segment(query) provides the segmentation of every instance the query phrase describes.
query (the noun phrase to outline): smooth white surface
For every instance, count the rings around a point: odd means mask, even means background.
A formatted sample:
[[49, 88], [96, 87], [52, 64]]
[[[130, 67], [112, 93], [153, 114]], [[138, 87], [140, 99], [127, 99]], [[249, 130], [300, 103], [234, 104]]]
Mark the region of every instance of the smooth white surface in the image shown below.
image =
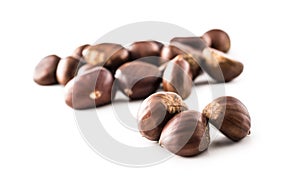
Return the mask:
[[[109, 183], [124, 184], [190, 184], [194, 183], [205, 184], [253, 184], [258, 183], [299, 184], [298, 171], [300, 163], [299, 158], [299, 94], [299, 57], [300, 29], [298, 24], [300, 15], [296, 1], [177, 1], [82, 1], [23, 1], [1, 1], [0, 6], [0, 33], [1, 69], [0, 76], [2, 86], [0, 100], [1, 109], [0, 124], [0, 184], [105, 184]], [[102, 35], [120, 26], [139, 21], [150, 21], [148, 20], [173, 23], [200, 35], [207, 30], [213, 28], [222, 28], [230, 34], [232, 41], [231, 55], [244, 63], [246, 69], [241, 76], [231, 83], [226, 85], [226, 94], [238, 97], [247, 106], [252, 118], [252, 135], [239, 143], [226, 146], [221, 135], [216, 138], [208, 151], [195, 158], [187, 158], [175, 157], [161, 164], [145, 168], [130, 168], [117, 165], [103, 159], [88, 147], [78, 131], [73, 111], [64, 104], [63, 87], [44, 87], [33, 84], [32, 73], [35, 66], [42, 57], [54, 53], [63, 56], [70, 54], [76, 46], [87, 43], [92, 43]], [[202, 107], [212, 99], [206, 86], [200, 86], [196, 88], [203, 101]], [[129, 137], [128, 142], [135, 139]], [[145, 142], [140, 138], [138, 142]]]

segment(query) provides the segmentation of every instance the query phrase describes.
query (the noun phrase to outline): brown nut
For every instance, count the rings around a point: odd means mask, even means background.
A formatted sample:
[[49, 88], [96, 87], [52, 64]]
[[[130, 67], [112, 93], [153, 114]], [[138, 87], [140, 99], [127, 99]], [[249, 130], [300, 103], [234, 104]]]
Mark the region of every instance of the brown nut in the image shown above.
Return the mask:
[[204, 108], [203, 113], [215, 127], [219, 129], [223, 134], [229, 138], [234, 141], [238, 141], [242, 139], [249, 134], [250, 134], [251, 120], [250, 116], [247, 109], [243, 103], [239, 100], [233, 97], [228, 96], [224, 96], [218, 98], [214, 100]]
[[202, 37], [205, 42], [206, 42], [209, 47], [219, 50], [226, 53], [227, 52], [229, 51], [230, 47], [231, 44], [229, 35], [224, 31], [219, 29], [213, 29], [208, 31], [202, 36]]
[[237, 61], [232, 59], [224, 53], [212, 48], [207, 48], [203, 50], [203, 57], [207, 60], [203, 60], [202, 64], [201, 65], [202, 69], [206, 72], [215, 80], [219, 82], [228, 82], [232, 80], [241, 74], [243, 70], [243, 64]]
[[60, 57], [59, 57], [55, 55], [49, 55], [44, 58], [39, 62], [34, 71], [33, 79], [37, 84], [42, 85], [50, 85], [57, 84], [56, 73], [57, 67], [60, 60]]
[[84, 109], [91, 108], [107, 104], [111, 102], [114, 97], [115, 93], [113, 90], [113, 82], [114, 80], [111, 72], [104, 68], [99, 66], [92, 69], [83, 74], [76, 77], [71, 80], [65, 87], [65, 100], [66, 104], [75, 109]]
[[192, 88], [193, 83], [192, 80], [192, 76], [191, 67], [188, 62], [184, 59], [182, 55], [179, 55], [176, 57], [168, 63], [166, 69], [164, 70], [163, 77], [163, 87], [164, 91], [168, 91], [177, 93], [179, 95], [184, 99], [188, 97], [190, 95]]
[[184, 111], [176, 115], [170, 120], [168, 122], [163, 129], [160, 138], [159, 142], [161, 146], [162, 146], [171, 152], [178, 155], [187, 157], [188, 156], [193, 156], [198, 154], [207, 149], [210, 143], [209, 128], [206, 118], [199, 112], [191, 110], [187, 110], [189, 111]]
[[130, 51], [130, 59], [133, 60], [139, 59], [140, 61], [140, 58], [147, 57], [156, 56], [160, 56], [161, 50], [163, 46], [163, 44], [157, 41], [140, 41], [132, 43], [128, 48], [129, 53]]
[[[162, 60], [167, 61], [165, 60], [170, 60], [174, 59], [177, 55], [182, 55], [185, 60], [190, 64], [191, 68], [192, 78], [193, 80], [202, 73], [202, 71], [200, 65], [197, 61], [197, 60], [201, 58], [197, 57], [196, 57], [191, 54], [185, 52], [177, 47], [172, 45], [167, 45], [169, 46], [164, 46], [162, 50], [161, 55]], [[164, 70], [167, 65], [160, 67]], [[164, 62], [162, 62], [162, 65], [164, 65]]]
[[86, 47], [83, 51], [83, 57], [86, 62], [93, 65], [97, 65], [106, 67], [109, 70], [114, 73], [117, 68], [128, 61], [129, 59], [129, 52], [122, 46], [118, 44], [110, 43], [101, 43], [103, 44], [99, 44], [91, 46]]
[[63, 59], [61, 59], [58, 65], [56, 75], [57, 80], [61, 85], [65, 85], [75, 76], [78, 69], [79, 63], [80, 63], [79, 60], [73, 57], [70, 56]]
[[79, 60], [83, 57], [83, 53], [82, 53], [85, 48], [91, 45], [87, 44], [84, 44], [86, 45], [82, 45], [78, 47], [73, 51], [72, 56], [77, 59]]
[[138, 127], [141, 134], [148, 139], [154, 141], [158, 141], [162, 130], [166, 123], [174, 116], [179, 112], [187, 110], [187, 107], [180, 96], [175, 93], [171, 92], [158, 92], [151, 95], [143, 101], [139, 109], [138, 116], [137, 115], [138, 123]]
[[170, 40], [170, 44], [175, 46], [184, 51], [187, 53], [189, 53], [189, 48], [183, 47], [185, 46], [189, 47], [194, 50], [201, 51], [207, 47], [207, 45], [205, 41], [202, 38], [198, 37], [176, 37]]
[[207, 48], [206, 42], [202, 39], [198, 37], [174, 37], [170, 42], [170, 44], [176, 47], [182, 51], [184, 52], [184, 58], [190, 63], [192, 71], [193, 76], [192, 78], [193, 80], [202, 73], [202, 71], [200, 65], [203, 61], [204, 60], [205, 60], [202, 55], [202, 51], [206, 48]]
[[122, 66], [118, 68], [115, 74], [116, 83], [117, 83], [119, 89], [127, 96], [132, 100], [142, 99], [147, 97], [151, 94], [155, 92], [158, 88], [160, 84], [161, 80], [161, 73], [156, 66], [155, 66], [151, 64], [139, 61], [134, 61], [122, 65]]

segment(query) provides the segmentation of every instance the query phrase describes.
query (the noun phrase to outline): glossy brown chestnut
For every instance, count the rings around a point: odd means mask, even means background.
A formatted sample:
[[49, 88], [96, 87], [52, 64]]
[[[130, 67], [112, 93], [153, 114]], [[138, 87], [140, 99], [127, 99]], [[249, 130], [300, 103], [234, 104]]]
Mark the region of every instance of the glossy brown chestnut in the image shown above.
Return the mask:
[[166, 69], [164, 70], [163, 77], [163, 87], [164, 91], [168, 91], [177, 93], [179, 95], [184, 99], [188, 97], [190, 95], [192, 88], [193, 83], [192, 80], [192, 76], [191, 67], [189, 63], [184, 59], [182, 55], [178, 55], [178, 56], [171, 60], [167, 65]]
[[159, 142], [161, 146], [162, 146], [171, 152], [178, 155], [187, 157], [196, 155], [207, 149], [210, 143], [209, 128], [206, 118], [199, 112], [191, 110], [187, 110], [180, 113], [176, 115], [170, 120], [168, 122], [163, 129], [160, 138]]
[[[178, 49], [184, 52], [184, 58], [190, 63], [192, 71], [193, 76], [192, 78], [193, 80], [202, 73], [201, 66], [202, 62], [205, 60], [203, 56], [202, 57], [202, 52], [207, 46], [204, 40], [198, 37], [175, 37], [170, 41], [170, 45], [174, 46], [177, 48], [174, 53], [176, 53], [176, 50], [178, 51]], [[174, 47], [170, 48], [174, 50]], [[170, 50], [171, 52], [173, 51], [171, 50]]]
[[49, 55], [44, 58], [39, 62], [34, 71], [33, 79], [37, 84], [42, 85], [50, 85], [57, 84], [56, 73], [57, 67], [60, 60], [60, 57], [59, 57], [55, 55]]
[[56, 77], [60, 85], [65, 85], [75, 76], [78, 69], [79, 64], [79, 60], [73, 57], [70, 56], [63, 59], [61, 59], [57, 67]]
[[163, 44], [157, 41], [139, 41], [132, 43], [128, 48], [129, 53], [130, 51], [130, 56], [131, 60], [134, 60], [139, 59], [140, 61], [140, 58], [147, 57], [156, 56], [160, 56], [161, 50], [163, 46]]
[[230, 47], [231, 44], [229, 35], [224, 31], [219, 29], [214, 29], [207, 31], [201, 38], [206, 42], [209, 47], [213, 48], [226, 53], [227, 52], [229, 51]]
[[[201, 67], [200, 66], [201, 58], [191, 54], [185, 52], [177, 47], [172, 45], [167, 45], [169, 46], [164, 46], [161, 53], [161, 58], [165, 60], [170, 60], [174, 59], [177, 55], [181, 55], [189, 64], [191, 69], [192, 77], [193, 80], [202, 73]], [[162, 67], [164, 67], [168, 66], [166, 65]], [[199, 61], [199, 62], [196, 61], [200, 60]], [[163, 68], [164, 71], [165, 68]]]
[[214, 100], [204, 108], [203, 113], [215, 127], [219, 129], [223, 134], [229, 138], [234, 141], [238, 141], [250, 134], [251, 120], [249, 113], [247, 109], [243, 103], [239, 100], [233, 97], [228, 96], [224, 96], [218, 98]]
[[76, 77], [71, 80], [65, 87], [65, 100], [66, 104], [75, 109], [84, 109], [91, 108], [107, 104], [111, 102], [114, 97], [115, 93], [112, 89], [114, 80], [111, 72], [104, 68], [99, 66], [92, 69], [83, 74]]
[[86, 62], [90, 64], [95, 65], [103, 66], [112, 72], [115, 72], [116, 69], [123, 64], [129, 61], [129, 52], [122, 46], [118, 44], [110, 43], [101, 43], [103, 44], [99, 44], [91, 46], [86, 47], [83, 51], [83, 57]]
[[241, 74], [243, 70], [243, 64], [237, 61], [232, 59], [224, 53], [212, 48], [207, 48], [203, 50], [203, 56], [206, 60], [203, 60], [201, 65], [202, 69], [206, 72], [215, 80], [219, 82], [228, 82], [232, 80]]
[[77, 59], [80, 60], [83, 56], [82, 51], [83, 53], [83, 50], [87, 47], [91, 45], [88, 44], [84, 44], [86, 45], [82, 45], [76, 48], [73, 52], [72, 56]]
[[117, 83], [119, 89], [127, 96], [132, 100], [143, 99], [147, 97], [151, 94], [155, 92], [158, 88], [160, 84], [161, 80], [161, 73], [157, 67], [151, 64], [139, 61], [134, 61], [122, 65], [122, 66], [118, 68], [115, 74], [116, 83]]
[[143, 101], [139, 109], [137, 118], [138, 120], [138, 127], [141, 134], [148, 139], [154, 141], [158, 141], [162, 130], [166, 123], [174, 116], [180, 112], [187, 110], [187, 106], [186, 105], [178, 94], [171, 92], [158, 92], [151, 95]]

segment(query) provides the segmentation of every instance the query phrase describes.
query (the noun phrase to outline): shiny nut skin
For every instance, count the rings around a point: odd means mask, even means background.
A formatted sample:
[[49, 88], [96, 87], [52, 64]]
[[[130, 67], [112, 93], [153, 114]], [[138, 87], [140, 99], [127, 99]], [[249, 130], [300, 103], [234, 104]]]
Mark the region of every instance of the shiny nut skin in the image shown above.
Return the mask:
[[156, 66], [155, 66], [151, 64], [140, 61], [134, 61], [122, 65], [122, 66], [118, 68], [115, 74], [116, 83], [117, 83], [119, 89], [127, 96], [132, 100], [143, 99], [147, 97], [151, 94], [155, 92], [158, 88], [160, 84], [161, 80], [161, 73]]
[[44, 57], [38, 64], [35, 68], [34, 72], [33, 79], [37, 84], [42, 85], [50, 85], [57, 84], [56, 73], [57, 67], [60, 60], [60, 57], [59, 57], [55, 55], [51, 55]]
[[243, 64], [233, 59], [232, 59], [224, 53], [212, 48], [207, 48], [203, 50], [203, 57], [206, 59], [202, 62], [201, 66], [203, 70], [209, 74], [212, 78], [218, 82], [228, 82], [232, 80], [241, 74], [243, 70]]
[[192, 49], [196, 50], [201, 51], [207, 47], [207, 45], [205, 41], [202, 38], [198, 37], [176, 37], [170, 40], [170, 45], [174, 45], [175, 46], [187, 53], [189, 53], [189, 50], [185, 49], [184, 45], [185, 46], [187, 46], [191, 48]]
[[180, 112], [187, 110], [187, 107], [183, 101], [180, 96], [175, 93], [171, 92], [158, 92], [151, 95], [143, 101], [139, 109], [137, 118], [138, 120], [138, 126], [139, 130], [143, 137], [145, 137], [150, 140], [154, 141], [158, 141], [162, 130], [166, 123], [174, 116]]
[[115, 93], [112, 89], [114, 80], [111, 72], [104, 68], [99, 66], [90, 70], [85, 73], [74, 78], [65, 86], [65, 100], [66, 104], [75, 109], [84, 109], [91, 108], [107, 104], [111, 102], [114, 97]]
[[160, 138], [159, 142], [161, 146], [162, 146], [171, 152], [178, 155], [186, 157], [190, 156], [194, 156], [202, 152], [208, 148], [210, 142], [209, 129], [208, 123], [206, 118], [199, 112], [191, 110], [187, 110], [180, 113], [176, 115], [170, 120], [168, 122], [163, 129]]
[[130, 51], [130, 59], [133, 60], [139, 59], [144, 57], [159, 56], [160, 56], [161, 50], [163, 46], [163, 44], [157, 41], [140, 41], [132, 43], [128, 48], [129, 53]]
[[204, 108], [203, 113], [215, 127], [219, 129], [223, 134], [229, 138], [234, 141], [238, 141], [250, 134], [251, 120], [249, 113], [247, 109], [243, 103], [239, 100], [233, 97], [228, 96], [224, 96], [218, 98], [214, 100]]
[[103, 66], [109, 70], [113, 73], [114, 73], [117, 68], [123, 64], [129, 61], [129, 52], [122, 46], [118, 44], [110, 43], [103, 43], [95, 45], [86, 47], [83, 51], [83, 57], [86, 62], [90, 64], [95, 65]]
[[58, 65], [56, 75], [58, 81], [60, 85], [65, 85], [75, 76], [78, 69], [79, 64], [80, 64], [79, 60], [73, 57], [70, 56], [63, 59], [61, 59]]
[[[192, 78], [193, 80], [202, 73], [202, 71], [200, 65], [201, 64], [196, 61], [200, 58], [198, 57], [194, 57], [194, 56], [190, 54], [185, 52], [177, 47], [172, 45], [167, 45], [169, 46], [164, 46], [163, 50], [162, 48], [161, 56], [162, 60], [171, 60], [175, 58], [175, 57], [179, 55], [183, 56], [184, 59], [189, 63], [191, 68]], [[166, 66], [167, 65], [163, 66], [166, 67]]]
[[90, 64], [85, 64], [79, 68], [77, 72], [77, 75], [81, 75], [81, 74], [85, 73], [85, 72], [97, 67], [98, 67], [98, 66]]
[[230, 38], [228, 34], [224, 31], [219, 29], [214, 29], [207, 31], [202, 37], [203, 41], [204, 39], [205, 41], [209, 47], [213, 48], [226, 53], [227, 52], [229, 51], [231, 44]]
[[77, 59], [79, 60], [83, 57], [83, 53], [82, 53], [85, 48], [91, 45], [87, 44], [84, 44], [86, 45], [82, 45], [78, 47], [73, 51], [72, 56]]
[[175, 37], [170, 41], [170, 45], [179, 48], [175, 50], [175, 49], [176, 48], [172, 47], [170, 51], [174, 53], [178, 52], [178, 50], [179, 49], [180, 50], [184, 52], [184, 58], [190, 63], [192, 71], [193, 76], [192, 78], [193, 80], [202, 73], [201, 67], [200, 66], [204, 59], [202, 55], [202, 51], [207, 47], [206, 42], [202, 39], [198, 37]]
[[168, 91], [177, 93], [179, 95], [184, 99], [188, 97], [190, 95], [192, 88], [192, 84], [193, 86], [191, 67], [188, 62], [184, 59], [182, 55], [179, 55], [176, 57], [168, 63], [166, 69], [164, 70], [163, 77], [163, 87], [164, 91]]

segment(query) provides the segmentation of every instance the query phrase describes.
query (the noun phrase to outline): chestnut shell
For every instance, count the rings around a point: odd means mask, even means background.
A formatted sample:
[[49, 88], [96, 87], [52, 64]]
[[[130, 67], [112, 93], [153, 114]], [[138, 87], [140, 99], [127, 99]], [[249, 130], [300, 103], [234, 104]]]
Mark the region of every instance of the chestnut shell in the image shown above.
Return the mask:
[[107, 104], [111, 102], [114, 97], [115, 93], [113, 90], [113, 82], [114, 80], [112, 74], [108, 70], [103, 67], [98, 66], [92, 69], [72, 79], [65, 87], [65, 100], [66, 104], [75, 109], [84, 109], [91, 108]]
[[160, 84], [161, 80], [161, 73], [157, 67], [151, 64], [143, 62], [144, 61], [134, 61], [122, 65], [122, 66], [118, 68], [115, 74], [116, 84], [117, 82], [118, 87], [122, 92], [124, 94], [130, 98], [132, 100], [143, 99], [147, 97], [151, 94], [155, 92], [158, 88]]
[[162, 130], [165, 125], [173, 116], [182, 111], [188, 110], [186, 105], [178, 94], [171, 92], [158, 92], [151, 95], [143, 101], [139, 109], [137, 118], [138, 120], [138, 127], [141, 134], [149, 140], [158, 141]]
[[56, 72], [58, 64], [61, 58], [55, 55], [50, 55], [45, 57], [36, 65], [33, 76], [33, 79], [37, 84], [42, 85], [50, 85], [57, 84]]
[[199, 112], [191, 110], [187, 110], [189, 111], [184, 111], [176, 115], [170, 120], [168, 122], [163, 129], [161, 135], [159, 142], [161, 146], [162, 146], [171, 152], [178, 155], [187, 157], [196, 155], [202, 152], [208, 148], [210, 142], [209, 129], [208, 123], [206, 118]]
[[209, 120], [210, 123], [220, 130], [223, 134], [229, 138], [234, 141], [238, 141], [250, 134], [251, 120], [249, 113], [245, 105], [241, 101], [236, 98], [229, 96], [223, 96], [214, 100], [204, 108], [203, 113]]

